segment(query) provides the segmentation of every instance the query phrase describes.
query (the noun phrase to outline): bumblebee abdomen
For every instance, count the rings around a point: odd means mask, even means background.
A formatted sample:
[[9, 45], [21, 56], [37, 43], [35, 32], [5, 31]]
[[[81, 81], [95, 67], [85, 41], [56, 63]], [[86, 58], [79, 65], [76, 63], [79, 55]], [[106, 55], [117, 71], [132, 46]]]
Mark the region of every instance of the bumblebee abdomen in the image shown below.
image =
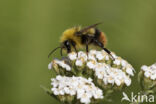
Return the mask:
[[106, 35], [102, 32], [100, 32], [99, 41], [105, 45], [106, 45], [107, 41]]

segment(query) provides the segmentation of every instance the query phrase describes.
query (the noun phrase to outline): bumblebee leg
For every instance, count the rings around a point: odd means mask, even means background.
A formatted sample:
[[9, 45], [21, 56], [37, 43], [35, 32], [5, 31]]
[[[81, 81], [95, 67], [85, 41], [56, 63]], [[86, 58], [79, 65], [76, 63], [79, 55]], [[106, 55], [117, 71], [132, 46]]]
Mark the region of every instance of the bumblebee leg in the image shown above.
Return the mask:
[[75, 42], [71, 41], [71, 43], [76, 53], [77, 53], [77, 57], [78, 57], [78, 53]]
[[113, 61], [114, 60], [115, 60], [111, 53], [111, 51], [110, 51], [106, 48], [104, 48], [104, 45], [100, 42], [96, 40], [95, 39], [95, 43], [100, 47], [106, 52], [109, 54]]
[[75, 46], [73, 46], [76, 53], [77, 53], [77, 58], [78, 56], [78, 52]]
[[89, 43], [88, 40], [86, 43], [86, 51], [88, 57], [89, 47], [88, 48]]
[[103, 48], [110, 56], [111, 57], [114, 62], [115, 60], [115, 59], [112, 55], [110, 51], [106, 48]]

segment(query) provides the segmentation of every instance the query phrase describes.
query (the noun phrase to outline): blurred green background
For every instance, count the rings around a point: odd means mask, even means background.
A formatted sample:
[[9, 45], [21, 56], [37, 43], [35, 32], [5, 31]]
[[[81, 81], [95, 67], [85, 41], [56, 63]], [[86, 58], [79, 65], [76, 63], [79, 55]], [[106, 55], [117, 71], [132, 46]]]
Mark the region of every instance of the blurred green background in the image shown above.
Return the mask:
[[[106, 33], [109, 41], [107, 46], [110, 50], [114, 51], [119, 55], [128, 60], [135, 68], [137, 72], [140, 70], [140, 65], [145, 64], [149, 65], [156, 62], [156, 1], [154, 0], [0, 0], [0, 82], [0, 104], [54, 104], [52, 103], [59, 104], [56, 100], [48, 96], [40, 87], [40, 85], [44, 85], [50, 88], [50, 78], [54, 76], [47, 68], [47, 66], [50, 61], [47, 57], [48, 53], [54, 48], [59, 45], [59, 38], [64, 30], [68, 28], [76, 25], [80, 25], [85, 26], [96, 23], [102, 21], [104, 24], [97, 26]], [[137, 76], [133, 77], [133, 85], [126, 92], [130, 94], [131, 90], [137, 94], [140, 89], [136, 80]], [[122, 98], [122, 94], [119, 92], [112, 96], [116, 104], [121, 104], [120, 99]], [[55, 53], [55, 57], [60, 57], [59, 52]], [[127, 102], [123, 102], [123, 104], [127, 104]]]

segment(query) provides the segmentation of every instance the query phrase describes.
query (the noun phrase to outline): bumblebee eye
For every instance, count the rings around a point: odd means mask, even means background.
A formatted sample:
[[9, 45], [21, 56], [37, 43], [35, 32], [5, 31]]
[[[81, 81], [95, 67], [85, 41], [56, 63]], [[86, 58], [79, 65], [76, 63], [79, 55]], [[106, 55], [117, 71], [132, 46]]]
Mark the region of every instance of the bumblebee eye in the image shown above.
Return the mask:
[[68, 40], [64, 42], [64, 46], [66, 47], [67, 51], [68, 54], [69, 52], [70, 54], [71, 50], [70, 42]]
[[70, 45], [69, 41], [65, 41], [64, 44], [65, 46], [69, 46]]

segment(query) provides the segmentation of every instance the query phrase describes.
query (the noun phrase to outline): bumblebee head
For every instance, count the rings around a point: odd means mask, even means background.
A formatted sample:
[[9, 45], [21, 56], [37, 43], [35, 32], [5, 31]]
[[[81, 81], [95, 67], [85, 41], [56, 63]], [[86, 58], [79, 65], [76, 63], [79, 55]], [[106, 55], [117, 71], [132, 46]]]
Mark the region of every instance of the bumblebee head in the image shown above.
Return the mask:
[[[63, 44], [63, 48], [61, 49], [65, 48], [67, 51], [67, 53], [70, 53], [71, 51], [71, 45], [72, 45], [70, 40], [67, 40], [62, 43]], [[62, 56], [62, 52], [61, 50], [61, 54]]]
[[61, 46], [59, 46], [54, 49], [49, 53], [48, 58], [58, 49], [62, 49], [60, 51], [61, 57], [62, 55], [62, 51], [64, 48], [67, 52], [68, 53], [72, 52], [71, 51], [71, 47], [73, 43], [72, 44], [70, 40], [66, 40], [59, 45]]

